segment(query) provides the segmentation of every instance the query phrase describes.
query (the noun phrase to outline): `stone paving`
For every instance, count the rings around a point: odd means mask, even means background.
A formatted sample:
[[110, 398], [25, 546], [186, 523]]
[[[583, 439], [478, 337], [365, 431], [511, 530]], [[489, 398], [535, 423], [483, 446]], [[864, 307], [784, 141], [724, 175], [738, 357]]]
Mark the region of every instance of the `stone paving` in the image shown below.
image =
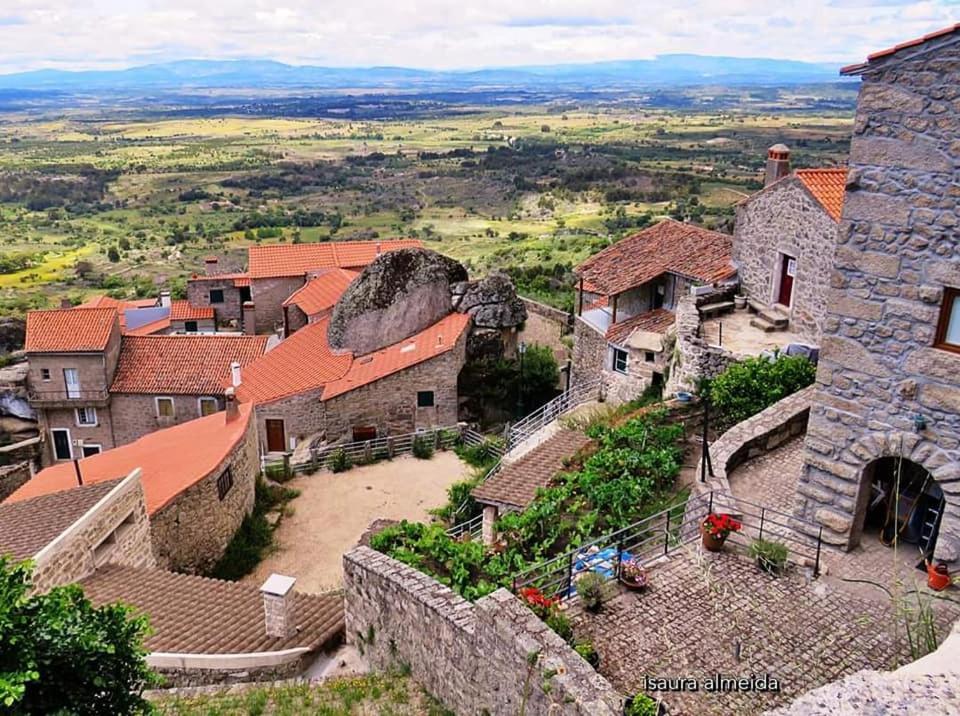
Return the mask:
[[[701, 715], [754, 714], [784, 704], [806, 691], [862, 669], [888, 669], [907, 654], [895, 645], [888, 609], [808, 580], [796, 571], [777, 578], [760, 572], [748, 558], [730, 553], [708, 554], [694, 548], [674, 553], [668, 561], [650, 570], [651, 585], [644, 593], [621, 592], [597, 615], [571, 611], [577, 634], [590, 639], [601, 654], [600, 672], [625, 696], [650, 688], [652, 678], [693, 679], [698, 690], [650, 692], [662, 696], [671, 716], [682, 714]], [[715, 675], [776, 678], [779, 691], [756, 690], [709, 692], [706, 680]]]
[[803, 465], [803, 439], [801, 435], [784, 443], [779, 447], [734, 469], [728, 477], [731, 491], [736, 498], [760, 504], [788, 514], [793, 514], [796, 487]]

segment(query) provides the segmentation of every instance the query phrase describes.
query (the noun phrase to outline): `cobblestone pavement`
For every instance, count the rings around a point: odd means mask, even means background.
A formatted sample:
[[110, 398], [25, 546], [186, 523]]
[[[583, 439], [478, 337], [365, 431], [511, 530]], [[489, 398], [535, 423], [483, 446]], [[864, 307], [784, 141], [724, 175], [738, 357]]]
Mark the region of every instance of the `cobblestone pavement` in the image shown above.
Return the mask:
[[[805, 578], [796, 571], [777, 578], [758, 571], [751, 560], [732, 553], [704, 554], [698, 548], [675, 552], [668, 561], [650, 570], [651, 586], [642, 594], [623, 592], [607, 603], [599, 614], [572, 613], [577, 634], [590, 639], [601, 654], [600, 672], [626, 696], [648, 688], [647, 677], [697, 680], [698, 691], [666, 691], [661, 694], [671, 716], [679, 714], [702, 715], [755, 714], [784, 703], [809, 690], [862, 669], [888, 669], [908, 653], [895, 645], [888, 608]], [[705, 679], [718, 674], [740, 677], [767, 675], [778, 680], [780, 691], [707, 692]]]
[[803, 466], [803, 436], [785, 442], [777, 448], [735, 468], [728, 477], [730, 488], [735, 497], [763, 505], [788, 514], [793, 513], [797, 485]]

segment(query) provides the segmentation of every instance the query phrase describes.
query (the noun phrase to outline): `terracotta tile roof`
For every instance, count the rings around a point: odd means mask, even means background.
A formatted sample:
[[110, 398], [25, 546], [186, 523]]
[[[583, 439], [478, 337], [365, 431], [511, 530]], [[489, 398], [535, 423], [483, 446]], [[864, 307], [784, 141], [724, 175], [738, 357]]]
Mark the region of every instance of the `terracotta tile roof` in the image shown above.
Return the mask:
[[433, 325], [409, 338], [380, 350], [354, 359], [349, 369], [342, 377], [327, 384], [323, 393], [323, 400], [327, 400], [405, 369], [418, 363], [431, 359], [452, 349], [471, 321], [468, 314], [451, 313]]
[[310, 271], [326, 268], [361, 268], [371, 263], [379, 253], [405, 248], [422, 248], [422, 242], [414, 239], [396, 239], [398, 240], [337, 242], [305, 244], [278, 244], [258, 246], [251, 246], [248, 251], [249, 268], [248, 273], [252, 279], [292, 276], [301, 276]]
[[116, 308], [72, 308], [70, 309], [34, 311], [27, 312], [25, 349], [26, 353], [37, 352], [93, 352], [105, 350], [115, 325], [119, 330]]
[[198, 307], [192, 306], [187, 300], [176, 300], [171, 302], [170, 320], [175, 321], [196, 320], [213, 319], [215, 314], [213, 307]]
[[252, 284], [249, 275], [243, 274], [245, 275], [237, 276], [234, 280], [234, 286], [239, 287], [248, 287]]
[[610, 326], [607, 331], [605, 336], [608, 341], [619, 344], [624, 343], [635, 331], [640, 330], [661, 334], [665, 333], [675, 324], [675, 317], [673, 312], [667, 309], [661, 308], [639, 314]]
[[344, 269], [328, 269], [309, 281], [284, 301], [283, 306], [296, 305], [308, 316], [314, 315], [322, 311], [333, 307], [337, 301], [358, 273]]
[[123, 329], [124, 336], [147, 336], [155, 334], [169, 328], [171, 324], [170, 317], [169, 316], [144, 324], [133, 329]]
[[241, 385], [237, 391], [239, 399], [252, 401], [259, 404], [273, 401], [288, 396], [321, 388], [328, 382], [344, 376], [350, 366], [353, 357], [348, 353], [332, 353], [327, 340], [328, 318], [301, 328], [263, 356], [247, 365], [241, 371]]
[[[223, 411], [150, 433], [131, 443], [85, 458], [78, 462], [85, 484], [92, 485], [124, 477], [138, 467], [142, 470], [141, 477], [148, 513], [152, 515], [181, 493], [214, 471], [243, 437], [253, 411], [252, 406], [240, 404], [238, 418], [228, 422]], [[13, 493], [4, 504], [17, 502], [41, 495], [53, 494], [77, 487], [73, 462], [61, 462], [42, 470]]]
[[152, 298], [138, 299], [116, 299], [107, 295], [98, 295], [90, 298], [82, 304], [74, 308], [104, 308], [111, 307], [121, 311], [132, 308], [143, 308], [157, 306], [157, 299]]
[[562, 471], [564, 461], [591, 441], [583, 432], [571, 430], [561, 430], [554, 435], [513, 462], [505, 465], [501, 471], [474, 489], [471, 494], [478, 501], [510, 506], [522, 509], [527, 507], [533, 500], [539, 488], [548, 487], [555, 475]]
[[297, 627], [296, 634], [286, 638], [270, 637], [265, 633], [263, 600], [257, 585], [246, 582], [231, 582], [149, 568], [106, 565], [81, 582], [86, 595], [96, 606], [123, 601], [148, 616], [153, 633], [145, 640], [149, 652], [196, 654], [237, 654], [278, 651], [300, 647], [313, 651], [331, 644], [344, 631], [343, 598], [339, 594], [311, 595], [294, 592], [294, 611]]
[[263, 356], [269, 336], [241, 336], [208, 334], [194, 335], [123, 336], [119, 361], [110, 391], [114, 393], [179, 394], [197, 395], [222, 393], [230, 378], [230, 364], [235, 361], [244, 366]]
[[891, 47], [869, 54], [865, 63], [857, 63], [844, 67], [840, 70], [841, 74], [854, 74], [866, 68], [869, 64], [887, 57], [891, 56], [904, 49], [921, 45], [925, 43], [951, 34], [960, 32], [960, 22], [927, 34], [917, 38], [903, 42]]
[[843, 167], [825, 168], [799, 169], [794, 172], [797, 177], [835, 221], [839, 221], [841, 217], [845, 194], [847, 168]]
[[666, 219], [634, 235], [627, 237], [589, 258], [575, 269], [575, 273], [583, 278], [593, 291], [607, 295], [615, 295], [639, 286], [667, 272], [708, 283], [712, 283], [729, 278], [736, 272], [731, 262], [732, 238], [728, 235], [670, 219]]
[[17, 561], [32, 558], [42, 549], [94, 506], [121, 481], [122, 477], [114, 480], [78, 487], [75, 480], [71, 489], [53, 494], [42, 495], [21, 501], [0, 503], [0, 555], [6, 555]]
[[190, 279], [192, 281], [219, 281], [232, 280], [234, 286], [240, 286], [245, 285], [249, 286], [249, 275], [245, 272], [232, 272], [230, 273], [224, 273], [208, 275], [204, 274], [193, 274]]

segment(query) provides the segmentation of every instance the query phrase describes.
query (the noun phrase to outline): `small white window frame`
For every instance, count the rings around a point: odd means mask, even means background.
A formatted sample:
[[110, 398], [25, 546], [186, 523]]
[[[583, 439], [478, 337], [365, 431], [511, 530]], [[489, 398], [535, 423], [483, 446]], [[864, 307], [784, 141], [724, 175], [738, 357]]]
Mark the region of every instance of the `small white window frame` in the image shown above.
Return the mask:
[[[171, 396], [155, 396], [155, 414], [158, 419], [176, 419], [176, 404], [174, 398]], [[172, 414], [168, 416], [161, 413], [160, 408], [161, 401], [169, 401], [171, 405]]]
[[99, 454], [103, 452], [102, 444], [96, 443], [90, 443], [84, 442], [80, 449], [81, 451], [82, 458], [91, 457], [93, 455], [87, 455], [83, 454], [85, 450], [92, 448], [96, 448], [96, 453], [93, 454]]
[[[99, 424], [99, 416], [95, 407], [84, 406], [82, 407], [78, 407], [74, 409], [76, 426], [79, 427], [97, 427]], [[81, 422], [80, 417], [81, 411], [93, 411], [93, 422]]]
[[[628, 351], [611, 345], [611, 369], [618, 374], [627, 375], [629, 374], [629, 355]], [[622, 370], [617, 367], [617, 360], [618, 354], [622, 354], [624, 358]]]
[[212, 401], [215, 409], [207, 415], [220, 411], [219, 402], [215, 396], [200, 396], [197, 400], [197, 413], [199, 417], [205, 417], [203, 410], [203, 403]]

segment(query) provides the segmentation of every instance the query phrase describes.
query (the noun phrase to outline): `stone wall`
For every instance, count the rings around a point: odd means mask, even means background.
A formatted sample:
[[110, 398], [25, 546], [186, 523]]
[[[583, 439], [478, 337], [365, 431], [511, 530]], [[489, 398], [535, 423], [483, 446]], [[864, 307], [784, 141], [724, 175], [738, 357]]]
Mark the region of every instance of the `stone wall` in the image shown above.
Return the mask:
[[322, 399], [323, 388], [300, 393], [271, 402], [255, 406], [256, 414], [262, 451], [267, 453], [267, 441], [266, 420], [284, 420], [284, 437], [289, 449], [289, 438], [293, 437], [298, 443], [303, 440], [318, 433], [323, 433], [326, 429], [326, 409]]
[[570, 321], [571, 315], [565, 311], [525, 297], [519, 296], [521, 300], [529, 313], [538, 315], [553, 321], [558, 325], [558, 334], [561, 328], [570, 326]]
[[738, 207], [733, 244], [733, 260], [737, 266], [743, 291], [749, 298], [765, 305], [777, 303], [783, 254], [797, 259], [797, 273], [794, 280], [791, 305], [789, 309], [790, 330], [815, 344], [819, 343], [821, 325], [825, 317], [830, 273], [837, 237], [838, 225], [795, 176], [779, 182], [756, 194]]
[[0, 466], [0, 503], [4, 500], [32, 477], [33, 471], [32, 472], [31, 462], [29, 460], [10, 465]]
[[346, 638], [349, 643], [357, 647], [374, 669], [409, 668], [414, 679], [457, 714], [581, 714], [585, 716], [612, 716], [622, 713], [622, 700], [609, 683], [509, 592], [502, 589], [474, 603], [467, 602], [437, 580], [366, 547], [358, 547], [344, 556]]
[[174, 417], [161, 417], [157, 415], [156, 395], [124, 393], [116, 393], [111, 396], [108, 418], [112, 421], [112, 435], [115, 446], [124, 445], [152, 432], [196, 419], [201, 416], [199, 401], [199, 397], [210, 397], [218, 399], [218, 410], [224, 409], [224, 400], [222, 395], [167, 395], [174, 400]]
[[712, 302], [712, 296], [696, 298], [690, 295], [684, 295], [679, 299], [675, 310], [676, 318], [676, 339], [674, 352], [671, 357], [667, 392], [671, 393], [679, 390], [692, 391], [696, 388], [698, 380], [703, 377], [715, 377], [740, 358], [721, 347], [710, 345], [700, 334], [701, 317], [697, 308], [698, 303]]
[[154, 566], [154, 558], [151, 551], [150, 530], [139, 472], [135, 471], [112, 490], [93, 508], [34, 556], [33, 590], [37, 592], [44, 592], [55, 586], [73, 583], [92, 573], [97, 567], [107, 563], [149, 567]]
[[[86, 444], [100, 445], [103, 451], [116, 447], [110, 403], [99, 403], [96, 409], [97, 421], [95, 425], [77, 425], [76, 408], [53, 408], [40, 411], [40, 426], [46, 435], [46, 448], [44, 458], [44, 465], [48, 465], [54, 462], [52, 436], [49, 431], [53, 429], [66, 429], [70, 431], [71, 442], [82, 438]], [[79, 448], [73, 446], [74, 455], [79, 457]]]
[[[151, 516], [151, 527], [156, 564], [161, 568], [192, 573], [208, 571], [219, 559], [245, 516], [253, 510], [255, 485], [259, 469], [256, 422], [251, 416], [247, 430], [228, 456], [213, 470]], [[232, 474], [233, 485], [222, 500], [218, 496], [217, 480], [229, 468]]]
[[[858, 542], [868, 497], [870, 465], [883, 456], [902, 456], [928, 469], [943, 490], [947, 503], [934, 556], [954, 563], [960, 556], [960, 354], [934, 347], [936, 327], [945, 286], [960, 287], [960, 234], [957, 229], [960, 200], [956, 179], [960, 171], [960, 108], [960, 37], [951, 34], [936, 51], [911, 50], [907, 59], [897, 55], [870, 64], [863, 75], [851, 148], [849, 177], [824, 325], [816, 392], [806, 443], [806, 462], [799, 489], [806, 495], [799, 514], [824, 525], [824, 540], [850, 548]], [[914, 421], [917, 414], [924, 416], [926, 427], [918, 430]]]
[[274, 332], [277, 326], [282, 324], [283, 318], [282, 303], [295, 291], [304, 285], [306, 280], [305, 276], [253, 279], [251, 283], [251, 296], [255, 306], [255, 329], [257, 334], [268, 334]]
[[[242, 317], [242, 302], [240, 289], [234, 285], [234, 279], [230, 278], [221, 279], [211, 278], [188, 279], [187, 288], [187, 299], [190, 305], [196, 307], [213, 307], [217, 324], [222, 325], [235, 323], [238, 328]], [[214, 289], [222, 290], [224, 299], [222, 303], [213, 304], [210, 300], [210, 292]]]

